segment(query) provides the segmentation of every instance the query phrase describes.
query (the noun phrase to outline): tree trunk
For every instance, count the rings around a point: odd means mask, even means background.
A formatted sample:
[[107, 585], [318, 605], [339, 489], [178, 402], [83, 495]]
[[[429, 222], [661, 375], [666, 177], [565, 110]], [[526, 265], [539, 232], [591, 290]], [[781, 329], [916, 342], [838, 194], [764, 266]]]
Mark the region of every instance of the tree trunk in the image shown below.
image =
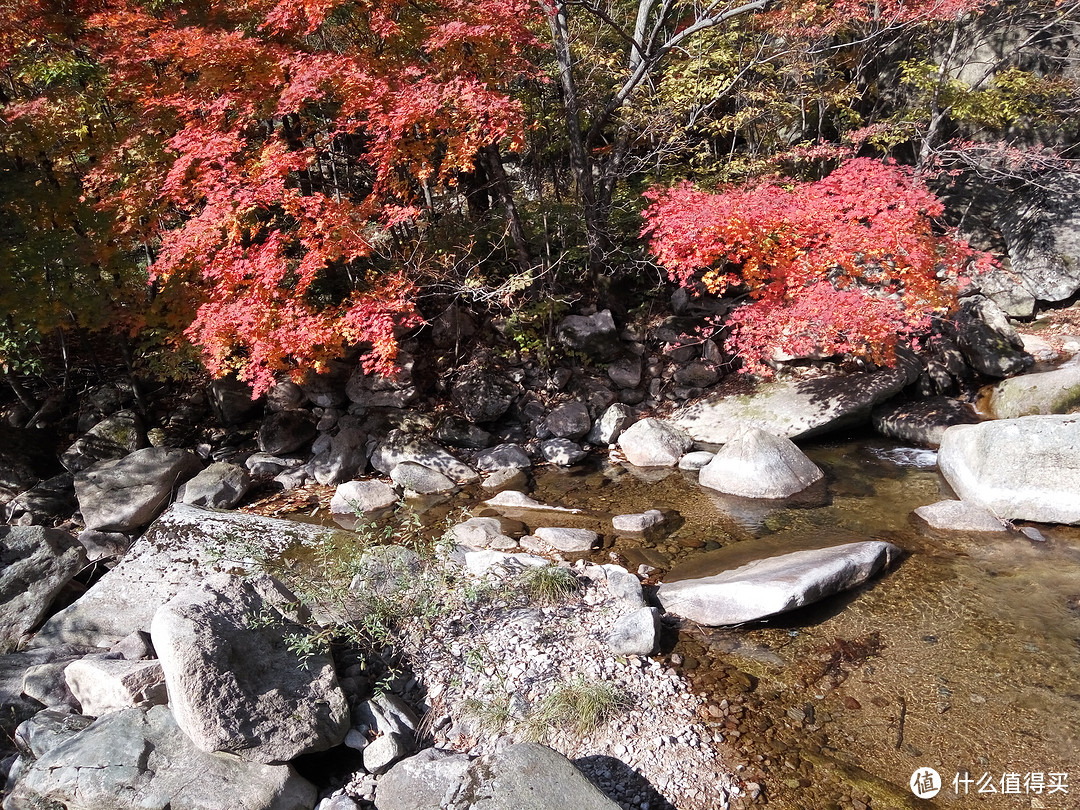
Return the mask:
[[482, 155], [497, 195], [505, 210], [511, 236], [515, 246], [518, 269], [523, 275], [531, 272], [532, 264], [520, 217], [517, 211], [509, 181], [504, 169], [497, 144], [489, 144], [481, 150]]

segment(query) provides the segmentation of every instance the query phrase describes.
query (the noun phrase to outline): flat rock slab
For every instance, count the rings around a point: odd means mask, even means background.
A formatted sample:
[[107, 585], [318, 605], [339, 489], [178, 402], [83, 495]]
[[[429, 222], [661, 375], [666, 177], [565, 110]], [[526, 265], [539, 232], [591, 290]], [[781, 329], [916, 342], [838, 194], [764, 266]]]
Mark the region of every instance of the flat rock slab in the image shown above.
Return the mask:
[[954, 426], [945, 432], [938, 456], [939, 469], [960, 499], [971, 505], [984, 508], [1000, 519], [1072, 524], [1080, 522], [1080, 415], [1045, 415], [987, 422], [977, 425]]
[[699, 472], [699, 483], [703, 486], [731, 495], [748, 498], [767, 499], [786, 498], [801, 492], [824, 478], [823, 472], [789, 439], [749, 426], [732, 437]]
[[58, 804], [69, 810], [232, 810], [311, 810], [317, 798], [316, 789], [287, 765], [267, 765], [208, 754], [197, 749], [180, 731], [167, 707], [159, 706], [149, 710], [129, 709], [108, 714], [52, 749], [20, 773], [4, 806], [9, 810], [26, 810]]
[[99, 462], [76, 474], [74, 482], [80, 509], [87, 529], [126, 532], [135, 531], [147, 525], [167, 507], [176, 488], [202, 470], [202, 463], [198, 455], [189, 450], [152, 447], [136, 451], [118, 460]]
[[277, 554], [295, 544], [314, 545], [327, 534], [324, 527], [241, 513], [215, 512], [182, 504], [174, 504], [133, 545], [128, 555], [72, 605], [50, 618], [31, 641], [31, 646], [40, 647], [69, 643], [108, 648], [137, 630], [148, 631], [155, 611], [183, 587], [201, 579], [217, 562], [230, 567], [242, 567], [252, 552]]
[[665, 611], [707, 626], [733, 625], [756, 620], [804, 606], [859, 585], [890, 565], [902, 552], [898, 547], [884, 541], [866, 541], [818, 549], [804, 550], [758, 560], [712, 576], [662, 583], [658, 590], [657, 597]]
[[150, 634], [167, 682], [170, 706], [179, 727], [201, 751], [226, 751], [251, 761], [264, 763], [287, 762], [302, 754], [325, 750], [342, 742], [349, 728], [349, 710], [330, 657], [316, 653], [302, 660], [287, 646], [288, 633], [305, 635], [309, 632], [289, 616], [296, 598], [277, 582], [265, 575], [250, 580], [221, 573], [181, 591], [155, 613]]
[[54, 598], [72, 578], [86, 565], [87, 557], [82, 545], [72, 536], [63, 531], [35, 526], [0, 526], [0, 650], [14, 649], [45, 619]]
[[760, 383], [752, 394], [711, 396], [678, 409], [669, 420], [697, 441], [716, 444], [726, 444], [747, 425], [787, 438], [806, 437], [867, 421], [874, 406], [893, 396], [914, 380], [911, 368], [902, 361], [896, 368], [869, 373], [863, 372], [810, 379], [784, 380]]
[[535, 528], [534, 536], [547, 546], [563, 552], [582, 552], [590, 550], [597, 542], [599, 536], [596, 532], [585, 529], [550, 527]]
[[947, 531], [974, 532], [990, 532], [999, 533], [1008, 531], [1003, 522], [988, 511], [979, 507], [956, 500], [947, 500], [914, 509], [914, 514], [932, 528]]

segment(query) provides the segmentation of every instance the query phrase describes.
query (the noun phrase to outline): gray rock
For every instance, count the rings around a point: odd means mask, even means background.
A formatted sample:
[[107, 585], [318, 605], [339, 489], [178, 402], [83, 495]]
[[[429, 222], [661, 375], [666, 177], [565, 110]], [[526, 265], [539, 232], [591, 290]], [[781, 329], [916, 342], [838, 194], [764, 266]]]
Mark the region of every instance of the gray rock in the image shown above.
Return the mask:
[[559, 466], [571, 466], [580, 462], [586, 458], [588, 454], [577, 444], [566, 439], [550, 439], [541, 443], [541, 453], [545, 460]]
[[465, 551], [465, 565], [469, 572], [477, 576], [494, 571], [518, 571], [528, 567], [543, 567], [551, 564], [547, 559], [535, 555], [523, 553], [509, 553], [491, 549], [486, 549], [475, 551]]
[[[1052, 172], [1040, 178], [1039, 182], [1006, 195], [1009, 203], [1002, 207], [998, 225], [1008, 250], [1010, 283], [999, 282], [996, 286], [1003, 289], [996, 295], [992, 294], [984, 277], [979, 277], [977, 281], [987, 294], [997, 299], [1004, 294], [1007, 300], [1026, 297], [1035, 300], [1055, 302], [1071, 298], [1080, 288], [1080, 175], [1068, 172]], [[1026, 317], [1032, 312], [1021, 310], [1015, 314]]]
[[408, 756], [411, 752], [412, 746], [405, 738], [396, 733], [388, 733], [375, 738], [364, 748], [362, 757], [365, 770], [376, 775], [383, 774], [396, 762]]
[[152, 447], [136, 451], [119, 460], [100, 462], [75, 475], [75, 488], [86, 529], [128, 532], [137, 530], [147, 525], [167, 507], [176, 488], [201, 470], [202, 464], [198, 456], [190, 450]]
[[608, 590], [614, 598], [625, 603], [635, 610], [644, 605], [642, 585], [638, 577], [620, 566], [610, 564], [603, 566], [605, 571]]
[[482, 453], [477, 459], [477, 465], [481, 470], [490, 471], [509, 469], [528, 469], [532, 467], [532, 462], [525, 450], [520, 445], [504, 443]]
[[470, 314], [454, 302], [443, 312], [432, 320], [432, 340], [437, 347], [445, 349], [457, 347], [463, 341], [473, 336], [476, 331], [476, 325]]
[[875, 372], [856, 373], [807, 379], [788, 379], [759, 383], [751, 395], [714, 395], [680, 408], [671, 416], [671, 422], [686, 432], [696, 441], [723, 445], [748, 424], [775, 435], [794, 439], [816, 435], [832, 430], [867, 423], [874, 406], [890, 398], [917, 379], [921, 368], [901, 357], [898, 367]]
[[428, 439], [398, 430], [393, 430], [377, 444], [370, 460], [371, 466], [378, 471], [388, 475], [401, 462], [410, 461], [438, 471], [456, 483], [463, 484], [475, 482], [479, 477], [477, 472], [444, 449]]
[[26, 636], [38, 627], [45, 619], [54, 599], [68, 583], [88, 563], [85, 551], [75, 538], [65, 532], [41, 527], [18, 527], [0, 526], [0, 650], [7, 651], [20, 646]]
[[94, 530], [85, 530], [78, 535], [78, 541], [85, 549], [89, 562], [113, 557], [118, 558], [123, 556], [130, 548], [133, 541], [131, 536], [117, 532], [102, 532]]
[[259, 451], [274, 455], [285, 454], [301, 450], [309, 446], [317, 434], [316, 422], [311, 413], [305, 410], [286, 410], [268, 414], [261, 425], [258, 435]]
[[451, 400], [467, 420], [474, 423], [484, 423], [496, 420], [505, 414], [520, 392], [519, 386], [501, 373], [491, 370], [474, 367], [470, 367], [460, 373], [454, 381], [451, 388]]
[[316, 802], [316, 789], [289, 766], [257, 764], [230, 757], [215, 756], [200, 751], [181, 733], [167, 707], [159, 706], [148, 710], [130, 709], [106, 715], [47, 752], [20, 774], [5, 805], [5, 810], [23, 810], [60, 805], [70, 810], [217, 810], [310, 810]]
[[376, 737], [363, 748], [363, 760], [365, 769], [374, 774], [383, 774], [392, 765], [410, 754], [414, 744], [414, 737], [419, 719], [410, 707], [399, 696], [383, 693], [357, 707], [356, 716], [359, 723]]
[[74, 473], [87, 468], [100, 461], [119, 459], [138, 449], [144, 440], [142, 421], [134, 411], [120, 411], [99, 422], [85, 434], [74, 442], [60, 457], [60, 461], [68, 471]]
[[592, 425], [592, 421], [585, 403], [573, 401], [560, 405], [550, 412], [545, 421], [545, 426], [552, 436], [565, 439], [576, 440], [585, 436], [589, 431]]
[[607, 369], [607, 374], [613, 383], [622, 389], [635, 389], [641, 384], [642, 376], [641, 360], [637, 357], [629, 357], [610, 364]]
[[750, 498], [776, 499], [788, 497], [804, 490], [824, 477], [822, 471], [806, 457], [790, 439], [779, 437], [756, 428], [750, 427], [734, 437], [720, 449], [709, 463], [699, 471], [699, 484], [727, 494]]
[[391, 470], [390, 476], [396, 485], [404, 489], [420, 494], [433, 494], [451, 492], [457, 488], [454, 482], [441, 473], [414, 462], [401, 462]]
[[223, 509], [230, 509], [240, 502], [253, 486], [252, 477], [245, 468], [239, 465], [226, 462], [215, 462], [203, 470], [185, 484], [180, 501], [189, 505]]
[[634, 612], [621, 616], [614, 624], [611, 632], [606, 639], [607, 646], [615, 655], [636, 655], [645, 656], [653, 654], [658, 647], [660, 632], [660, 618], [658, 609], [653, 607], [642, 607]]
[[259, 452], [251, 455], [245, 460], [244, 465], [251, 474], [256, 477], [273, 477], [284, 471], [295, 469], [303, 465], [303, 459], [296, 457], [280, 456]]
[[285, 379], [275, 383], [266, 394], [266, 409], [272, 412], [291, 410], [302, 408], [306, 401], [306, 396], [301, 386], [291, 380]]
[[690, 471], [698, 471], [707, 465], [714, 457], [715, 453], [707, 451], [695, 451], [686, 454], [680, 458], [678, 465], [679, 469]]
[[182, 504], [175, 504], [150, 527], [115, 568], [108, 572], [76, 602], [50, 618], [30, 642], [33, 647], [47, 647], [69, 642], [108, 649], [136, 630], [148, 631], [155, 611], [185, 586], [197, 581], [219, 561], [224, 560], [230, 568], [243, 568], [253, 549], [259, 554], [278, 554], [293, 545], [315, 544], [328, 530], [324, 527], [242, 513], [213, 512]]
[[435, 430], [433, 436], [436, 441], [454, 447], [469, 449], [483, 449], [491, 446], [492, 438], [490, 433], [462, 418], [451, 415], [441, 420]]
[[[336, 680], [333, 662], [328, 656], [313, 653], [302, 660], [286, 644], [286, 634], [309, 632], [293, 620], [296, 597], [269, 577], [263, 576], [250, 580], [221, 573], [182, 590], [154, 614], [150, 634], [168, 685], [169, 703], [178, 726], [203, 752], [225, 751], [258, 763], [286, 762], [302, 754], [325, 750], [342, 742], [349, 728], [348, 704]], [[265, 619], [253, 626], [252, 616]]]
[[567, 758], [548, 747], [534, 743], [517, 743], [480, 758], [472, 767], [473, 780], [471, 810], [550, 810], [557, 807], [573, 808], [577, 810], [618, 810], [619, 806], [588, 781]]
[[675, 371], [674, 378], [675, 382], [680, 385], [698, 388], [706, 388], [716, 383], [720, 378], [720, 373], [712, 366], [699, 362], [692, 362]]
[[1009, 322], [1003, 311], [989, 299], [982, 296], [973, 296], [962, 301], [959, 313], [956, 317], [958, 345], [968, 363], [980, 373], [993, 377], [1006, 377], [1020, 372], [1034, 363], [1034, 359], [1024, 351], [1022, 340]]
[[333, 514], [358, 515], [380, 512], [395, 505], [399, 499], [397, 491], [384, 481], [377, 480], [348, 481], [338, 486], [330, 503], [330, 509]]
[[691, 448], [693, 441], [686, 432], [668, 421], [654, 418], [646, 418], [635, 423], [623, 432], [617, 442], [631, 465], [647, 467], [653, 466], [664, 467], [671, 467], [676, 465], [681, 457]]
[[61, 743], [69, 739], [92, 723], [93, 717], [49, 709], [45, 709], [19, 725], [15, 733], [16, 744], [21, 750], [28, 751], [35, 759], [39, 759]]
[[937, 448], [946, 429], [957, 424], [974, 424], [982, 421], [970, 404], [946, 397], [934, 397], [929, 399], [897, 404], [886, 404], [874, 410], [872, 419], [875, 429], [883, 435], [900, 441], [933, 448]]
[[575, 315], [567, 316], [557, 326], [556, 333], [560, 342], [569, 349], [586, 354], [597, 360], [608, 361], [617, 359], [622, 355], [623, 349], [611, 312], [607, 309], [589, 316]]
[[599, 538], [597, 533], [591, 530], [554, 527], [542, 527], [534, 530], [533, 535], [548, 546], [562, 552], [580, 552], [590, 550], [597, 542]]
[[1075, 524], [1080, 521], [1080, 416], [1060, 415], [1042, 415], [956, 426], [946, 430], [938, 455], [938, 467], [957, 495], [966, 503], [986, 509], [1000, 519]]
[[352, 402], [365, 407], [382, 407], [403, 408], [419, 400], [419, 391], [413, 380], [414, 359], [402, 351], [397, 357], [395, 371], [390, 375], [366, 374], [361, 367], [357, 367], [347, 382], [345, 390], [347, 396]]
[[624, 430], [634, 422], [635, 418], [630, 407], [622, 403], [615, 403], [606, 408], [600, 418], [587, 435], [587, 439], [591, 444], [608, 445], [615, 443], [619, 438]]
[[53, 707], [66, 707], [73, 711], [79, 711], [80, 705], [68, 687], [65, 677], [65, 669], [74, 660], [78, 660], [81, 656], [73, 655], [59, 660], [32, 666], [25, 670], [22, 682], [22, 693], [44, 706]]
[[986, 510], [960, 501], [947, 500], [914, 509], [914, 514], [932, 528], [949, 531], [974, 532], [1008, 532], [1007, 528], [1002, 521]]
[[488, 517], [473, 517], [453, 527], [450, 531], [450, 537], [456, 544], [471, 549], [482, 549], [492, 547], [503, 549], [514, 547], [518, 543], [503, 532], [502, 523], [498, 518]]
[[471, 761], [467, 755], [433, 748], [429, 748], [396, 764], [377, 782], [376, 805], [379, 810], [437, 810], [449, 806], [466, 790], [469, 783], [467, 775]]
[[302, 389], [309, 402], [316, 407], [329, 408], [336, 408], [346, 406], [348, 402], [345, 392], [345, 384], [356, 366], [341, 362], [330, 364], [330, 369], [326, 373], [318, 374], [309, 373], [301, 384]]
[[536, 511], [576, 513], [581, 510], [548, 505], [540, 502], [519, 491], [505, 490], [483, 502], [487, 505], [499, 509], [504, 512], [529, 512]]
[[1080, 363], [1072, 362], [1051, 371], [1020, 375], [1000, 382], [990, 387], [984, 400], [990, 413], [997, 419], [1007, 419], [1033, 415], [1066, 414], [1080, 411]]
[[357, 426], [339, 424], [338, 429], [329, 439], [328, 445], [318, 453], [311, 463], [311, 471], [316, 481], [324, 486], [337, 485], [354, 478], [366, 469], [368, 461], [366, 450], [367, 434]]
[[503, 468], [496, 470], [483, 481], [482, 487], [486, 490], [496, 493], [507, 489], [524, 490], [528, 488], [528, 476], [522, 469]]
[[263, 406], [263, 399], [252, 399], [252, 390], [247, 383], [231, 378], [220, 378], [212, 381], [207, 390], [208, 399], [220, 423], [226, 426], [238, 425], [256, 416]]
[[75, 492], [73, 475], [69, 473], [63, 473], [37, 483], [11, 500], [7, 507], [7, 522], [18, 525], [52, 525], [56, 519], [67, 519], [77, 511], [78, 503]]
[[71, 693], [81, 706], [82, 714], [96, 717], [111, 711], [134, 707], [148, 708], [153, 705], [165, 705], [169, 700], [161, 666], [158, 661], [130, 661], [120, 658], [107, 658], [99, 656], [90, 656], [70, 663], [64, 670], [64, 678]]
[[895, 545], [881, 541], [867, 541], [820, 549], [799, 551], [754, 561], [722, 573], [701, 578], [662, 583], [657, 592], [657, 597], [665, 611], [708, 626], [732, 625], [759, 619], [807, 605], [829, 596], [857, 586], [888, 566], [901, 552]]
[[613, 529], [622, 533], [643, 533], [664, 522], [664, 516], [660, 511], [653, 509], [641, 514], [618, 515], [612, 518]]

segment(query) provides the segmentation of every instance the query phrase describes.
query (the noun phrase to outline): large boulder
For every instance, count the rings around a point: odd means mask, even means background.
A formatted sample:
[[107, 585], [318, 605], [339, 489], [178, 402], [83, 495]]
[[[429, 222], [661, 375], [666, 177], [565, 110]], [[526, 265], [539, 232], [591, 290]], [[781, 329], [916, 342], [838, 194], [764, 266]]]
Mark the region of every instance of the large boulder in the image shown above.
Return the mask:
[[967, 362], [977, 371], [987, 376], [1000, 378], [1016, 374], [1031, 366], [1035, 359], [1023, 349], [1023, 340], [1009, 322], [1007, 316], [992, 300], [980, 295], [964, 298], [955, 319], [956, 327], [956, 341]]
[[75, 475], [75, 490], [86, 528], [105, 531], [131, 532], [146, 526], [167, 507], [177, 487], [201, 471], [202, 463], [198, 455], [188, 450], [158, 447], [151, 447], [136, 451], [118, 460], [99, 462]]
[[1020, 375], [997, 383], [984, 392], [987, 409], [996, 419], [1009, 419], [1032, 415], [1065, 414], [1080, 411], [1080, 363], [1075, 361], [1050, 371]]
[[939, 447], [944, 431], [955, 424], [975, 424], [982, 421], [972, 406], [966, 402], [946, 397], [933, 397], [927, 399], [895, 404], [888, 403], [874, 410], [872, 417], [874, 428], [883, 435], [900, 441], [933, 448]]
[[207, 391], [207, 395], [214, 412], [221, 424], [228, 426], [238, 425], [257, 415], [264, 405], [264, 399], [253, 399], [251, 387], [245, 382], [232, 378], [222, 378], [211, 381]]
[[288, 646], [290, 636], [304, 637], [311, 632], [294, 620], [295, 597], [282, 585], [266, 575], [249, 580], [221, 573], [182, 590], [154, 614], [150, 634], [168, 685], [169, 703], [178, 726], [203, 752], [225, 751], [258, 763], [288, 762], [301, 754], [325, 750], [341, 743], [349, 729], [349, 708], [337, 681], [333, 661], [327, 655], [312, 653], [302, 658]]
[[671, 422], [699, 442], [724, 444], [749, 425], [773, 434], [793, 439], [812, 436], [867, 422], [874, 406], [892, 397], [918, 379], [919, 367], [902, 356], [896, 367], [874, 372], [861, 372], [804, 379], [785, 379], [759, 383], [752, 393], [735, 395], [716, 394], [682, 407], [672, 415]]
[[325, 527], [241, 513], [214, 512], [182, 504], [175, 504], [153, 524], [115, 568], [108, 572], [76, 602], [50, 618], [32, 640], [32, 646], [45, 647], [67, 642], [109, 648], [136, 630], [149, 631], [154, 612], [183, 587], [199, 580], [218, 563], [241, 569], [250, 556], [277, 554], [294, 545], [316, 544], [326, 533]]
[[707, 626], [732, 625], [759, 619], [807, 605], [861, 584], [891, 564], [901, 553], [898, 547], [883, 541], [867, 541], [817, 549], [803, 550], [753, 561], [721, 573], [699, 578], [662, 583], [657, 592], [657, 597], [665, 611]]
[[615, 403], [606, 408], [586, 437], [588, 441], [594, 444], [609, 445], [617, 441], [623, 432], [633, 423], [635, 418], [630, 407], [622, 403]]
[[1041, 415], [952, 427], [945, 432], [938, 454], [938, 467], [957, 495], [965, 502], [986, 509], [1001, 519], [1073, 524], [1080, 523], [1080, 429], [1080, 415]]
[[588, 433], [592, 426], [592, 421], [587, 408], [583, 402], [573, 401], [558, 406], [549, 413], [544, 423], [548, 432], [554, 437], [573, 440], [581, 439]]
[[231, 810], [311, 810], [317, 800], [316, 789], [287, 765], [268, 765], [208, 754], [196, 748], [177, 726], [167, 707], [157, 706], [146, 712], [134, 708], [108, 714], [58, 745], [20, 772], [4, 805], [5, 810], [35, 810], [46, 807], [63, 807], [67, 810]]
[[66, 532], [42, 527], [18, 527], [0, 526], [0, 651], [16, 648], [46, 617], [54, 599], [87, 562], [85, 551], [80, 543]]
[[559, 323], [556, 330], [559, 341], [570, 350], [583, 353], [596, 360], [609, 361], [618, 359], [623, 354], [623, 348], [610, 310], [604, 310], [588, 316], [578, 315], [569, 315]]
[[1057, 302], [1071, 298], [1080, 288], [1080, 173], [1047, 173], [1036, 183], [1002, 196], [1008, 203], [1000, 206], [997, 224], [1007, 248], [1008, 266], [977, 277], [976, 281], [985, 293], [1010, 314], [1016, 317], [1031, 317], [1036, 301]]
[[141, 420], [134, 411], [126, 410], [116, 413], [100, 421], [85, 434], [74, 442], [61, 456], [61, 462], [67, 470], [73, 473], [84, 469], [100, 461], [118, 459], [138, 449], [144, 438]]
[[37, 483], [11, 500], [7, 507], [7, 518], [10, 523], [20, 525], [51, 525], [58, 519], [63, 520], [72, 516], [78, 509], [78, 502], [75, 491], [73, 474], [63, 473]]
[[112, 711], [134, 707], [148, 708], [153, 705], [163, 705], [169, 702], [164, 677], [160, 663], [153, 660], [130, 660], [93, 655], [71, 662], [64, 670], [64, 679], [72, 695], [78, 701], [83, 714], [97, 717]]
[[252, 477], [245, 467], [227, 462], [215, 462], [197, 474], [184, 485], [181, 501], [188, 505], [224, 509], [232, 508], [249, 492], [253, 485]]
[[397, 430], [392, 430], [375, 448], [370, 460], [371, 467], [387, 475], [401, 462], [413, 462], [437, 471], [459, 484], [471, 483], [479, 479], [478, 473], [466, 464], [429, 439]]
[[693, 441], [685, 431], [665, 420], [653, 418], [647, 418], [634, 423], [619, 436], [618, 443], [630, 464], [646, 467], [671, 467], [677, 465], [680, 458], [693, 446]]
[[[313, 475], [317, 482], [323, 485], [337, 485], [354, 478], [366, 469], [368, 459], [366, 449], [367, 436], [353, 417], [343, 417], [339, 422], [335, 432], [327, 438], [325, 436], [317, 440], [313, 449], [317, 452], [310, 465]], [[326, 445], [319, 449], [320, 442]]]
[[394, 506], [400, 499], [394, 487], [381, 480], [346, 481], [338, 486], [330, 503], [331, 514], [352, 515], [361, 515], [380, 512]]
[[397, 356], [395, 371], [387, 375], [365, 373], [361, 367], [357, 367], [347, 382], [345, 390], [347, 396], [352, 402], [365, 407], [381, 407], [404, 408], [419, 399], [419, 391], [413, 380], [414, 359], [403, 352]]
[[776, 499], [789, 497], [804, 490], [824, 477], [823, 472], [790, 440], [749, 426], [725, 444], [699, 472], [699, 484], [727, 494], [750, 498]]
[[421, 495], [447, 493], [456, 489], [455, 483], [441, 473], [426, 466], [408, 461], [397, 464], [391, 471], [390, 476], [394, 483], [401, 488]]
[[504, 415], [520, 392], [519, 386], [507, 377], [496, 371], [475, 367], [470, 367], [461, 372], [454, 381], [451, 387], [451, 400], [467, 420], [476, 423], [483, 423], [493, 421]]
[[261, 426], [258, 435], [259, 451], [276, 455], [298, 451], [310, 445], [317, 434], [316, 423], [311, 413], [305, 410], [286, 410], [268, 413]]
[[518, 743], [471, 761], [464, 755], [430, 749], [397, 764], [378, 782], [375, 805], [381, 810], [436, 810], [462, 802], [474, 810], [549, 810], [555, 807], [565, 807], [577, 810], [618, 810], [619, 806], [588, 781], [567, 758], [550, 748], [536, 743]]

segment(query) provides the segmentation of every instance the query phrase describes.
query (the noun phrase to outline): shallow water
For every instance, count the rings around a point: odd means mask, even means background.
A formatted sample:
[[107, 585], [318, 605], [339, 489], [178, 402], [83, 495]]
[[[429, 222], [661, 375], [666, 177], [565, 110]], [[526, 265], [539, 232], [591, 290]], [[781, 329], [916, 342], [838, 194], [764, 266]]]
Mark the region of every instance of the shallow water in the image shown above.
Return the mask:
[[[854, 592], [774, 619], [733, 629], [683, 628], [664, 651], [714, 703], [712, 722], [724, 741], [721, 754], [759, 783], [769, 804], [778, 807], [1080, 807], [1080, 529], [1041, 525], [1042, 543], [1020, 535], [935, 535], [916, 526], [911, 510], [950, 496], [928, 453], [871, 438], [813, 445], [803, 448], [827, 473], [827, 489], [805, 503], [779, 506], [723, 497], [697, 486], [695, 472], [640, 470], [605, 463], [597, 468], [539, 472], [535, 497], [542, 502], [589, 510], [607, 536], [598, 560], [617, 559], [632, 568], [646, 562], [667, 579], [701, 576], [763, 554], [865, 539], [888, 539], [908, 553], [889, 573]], [[667, 533], [650, 539], [613, 537], [607, 515], [657, 508], [668, 514]], [[908, 785], [914, 770], [928, 766], [938, 770], [944, 785], [932, 804], [916, 801]]]

